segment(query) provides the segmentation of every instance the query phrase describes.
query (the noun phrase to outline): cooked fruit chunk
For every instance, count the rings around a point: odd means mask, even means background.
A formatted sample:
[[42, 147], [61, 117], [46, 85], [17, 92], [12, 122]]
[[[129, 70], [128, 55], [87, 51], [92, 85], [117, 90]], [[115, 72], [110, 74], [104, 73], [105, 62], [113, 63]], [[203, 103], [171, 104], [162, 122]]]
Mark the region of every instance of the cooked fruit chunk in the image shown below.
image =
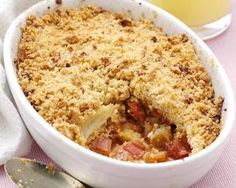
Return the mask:
[[128, 104], [128, 113], [137, 121], [141, 123], [143, 123], [145, 118], [145, 114], [143, 109], [142, 108], [140, 104], [134, 101], [129, 101]]
[[137, 132], [141, 133], [142, 131], [142, 127], [139, 125], [129, 122], [126, 122], [122, 124], [122, 128], [125, 129], [130, 129], [136, 132]]
[[128, 142], [130, 143], [126, 143], [124, 146], [124, 150], [128, 151], [135, 160], [139, 159], [143, 156], [145, 152], [145, 148], [144, 147], [141, 143], [137, 142]]
[[127, 128], [125, 128], [125, 129], [119, 132], [119, 137], [120, 137], [122, 141], [128, 141], [137, 140], [141, 138], [141, 134], [137, 132], [134, 131], [134, 130]]
[[186, 157], [188, 157], [191, 152], [191, 148], [188, 143], [186, 137], [182, 137], [181, 139], [176, 138], [175, 140], [170, 142], [166, 145], [166, 149], [169, 157], [170, 157], [174, 159], [180, 159]]
[[108, 138], [101, 136], [97, 138], [91, 143], [90, 148], [91, 149], [101, 154], [105, 155], [109, 155], [109, 154], [111, 150], [112, 141]]
[[171, 137], [171, 133], [170, 128], [169, 126], [162, 126], [160, 127], [155, 129], [148, 134], [148, 139], [149, 137], [151, 141], [154, 146], [158, 148], [164, 148], [167, 141], [168, 143]]
[[168, 156], [166, 151], [158, 151], [158, 150], [153, 148], [150, 152], [149, 150], [148, 152], [144, 154], [143, 158], [145, 162], [150, 163], [164, 162], [168, 160]]

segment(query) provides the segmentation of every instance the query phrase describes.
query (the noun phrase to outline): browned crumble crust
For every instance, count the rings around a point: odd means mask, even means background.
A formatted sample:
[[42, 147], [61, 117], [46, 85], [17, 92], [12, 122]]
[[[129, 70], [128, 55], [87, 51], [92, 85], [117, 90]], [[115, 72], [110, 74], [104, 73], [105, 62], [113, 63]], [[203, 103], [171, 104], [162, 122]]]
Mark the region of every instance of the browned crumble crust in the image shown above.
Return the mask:
[[78, 9], [59, 9], [41, 17], [30, 16], [27, 20], [27, 24], [22, 30], [22, 35], [19, 47], [19, 51], [15, 62], [18, 68], [17, 72], [20, 84], [28, 99], [41, 116], [60, 132], [75, 142], [82, 144], [87, 143], [81, 136], [81, 122], [95, 112], [102, 106], [106, 106], [110, 104], [115, 104], [116, 112], [112, 117], [114, 122], [118, 117], [118, 113], [122, 108], [121, 102], [133, 96], [164, 114], [169, 121], [177, 126], [177, 137], [186, 134], [193, 153], [198, 152], [213, 142], [220, 133], [220, 121], [222, 98], [215, 96], [210, 78], [197, 56], [191, 43], [185, 35], [167, 36], [149, 20], [145, 19], [134, 21], [124, 15], [110, 12], [94, 6], [88, 6]]

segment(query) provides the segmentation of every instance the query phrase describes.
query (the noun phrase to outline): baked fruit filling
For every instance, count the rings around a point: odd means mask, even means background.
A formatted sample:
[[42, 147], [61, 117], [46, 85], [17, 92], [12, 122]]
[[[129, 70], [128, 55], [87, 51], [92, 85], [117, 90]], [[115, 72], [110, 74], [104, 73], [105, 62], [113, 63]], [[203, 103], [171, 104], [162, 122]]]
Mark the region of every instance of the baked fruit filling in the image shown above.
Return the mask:
[[104, 124], [100, 131], [96, 131], [96, 134], [92, 136], [86, 145], [92, 150], [96, 152], [116, 159], [132, 161], [140, 160], [149, 163], [164, 162], [168, 160], [179, 159], [189, 156], [191, 152], [191, 148], [187, 141], [186, 134], [179, 138], [176, 137], [176, 125], [172, 124], [161, 112], [151, 107], [132, 97], [120, 105], [118, 121], [113, 122], [111, 118]]
[[18, 80], [25, 95], [37, 112], [52, 126], [61, 133], [73, 141], [100, 154], [120, 160], [153, 163], [184, 158], [200, 151], [212, 143], [220, 133], [221, 125], [221, 108], [224, 98], [215, 94], [209, 75], [201, 63], [193, 45], [186, 35], [168, 35], [160, 28], [156, 27], [151, 20], [142, 18], [138, 20], [133, 20], [126, 15], [108, 11], [96, 6], [85, 6], [80, 8], [57, 8], [40, 17], [31, 16], [27, 19], [26, 24], [23, 28], [17, 56], [15, 62], [17, 69]]

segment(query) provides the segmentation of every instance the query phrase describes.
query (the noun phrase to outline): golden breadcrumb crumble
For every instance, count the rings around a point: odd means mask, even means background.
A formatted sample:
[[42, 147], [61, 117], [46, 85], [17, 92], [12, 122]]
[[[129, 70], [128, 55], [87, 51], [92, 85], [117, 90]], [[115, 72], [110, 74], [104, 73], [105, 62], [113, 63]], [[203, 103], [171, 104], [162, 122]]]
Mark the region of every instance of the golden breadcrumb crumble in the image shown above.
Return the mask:
[[190, 40], [184, 35], [167, 36], [160, 28], [155, 27], [152, 21], [145, 19], [135, 21], [125, 15], [104, 10], [95, 6], [86, 6], [78, 9], [60, 8], [41, 17], [32, 16], [28, 17], [26, 25], [22, 30], [22, 35], [19, 45], [18, 55], [15, 61], [19, 82], [27, 98], [40, 115], [55, 128], [70, 139], [97, 152], [117, 159], [133, 161], [142, 160], [146, 162], [161, 162], [171, 159], [182, 158], [195, 153], [203, 149], [214, 141], [220, 132], [221, 107], [223, 102], [223, 98], [215, 96], [210, 77], [201, 63]]

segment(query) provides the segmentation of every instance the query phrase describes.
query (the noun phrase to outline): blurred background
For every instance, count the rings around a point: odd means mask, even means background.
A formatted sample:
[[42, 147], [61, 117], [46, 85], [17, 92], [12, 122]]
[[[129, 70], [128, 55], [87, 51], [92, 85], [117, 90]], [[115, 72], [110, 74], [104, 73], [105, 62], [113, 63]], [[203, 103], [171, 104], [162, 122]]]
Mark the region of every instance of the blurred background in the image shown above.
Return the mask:
[[224, 32], [229, 26], [231, 22], [231, 8], [232, 4], [231, 0], [148, 0], [149, 2], [162, 8], [174, 15], [182, 21], [189, 26], [196, 32], [197, 32], [200, 37], [205, 40], [212, 38]]

